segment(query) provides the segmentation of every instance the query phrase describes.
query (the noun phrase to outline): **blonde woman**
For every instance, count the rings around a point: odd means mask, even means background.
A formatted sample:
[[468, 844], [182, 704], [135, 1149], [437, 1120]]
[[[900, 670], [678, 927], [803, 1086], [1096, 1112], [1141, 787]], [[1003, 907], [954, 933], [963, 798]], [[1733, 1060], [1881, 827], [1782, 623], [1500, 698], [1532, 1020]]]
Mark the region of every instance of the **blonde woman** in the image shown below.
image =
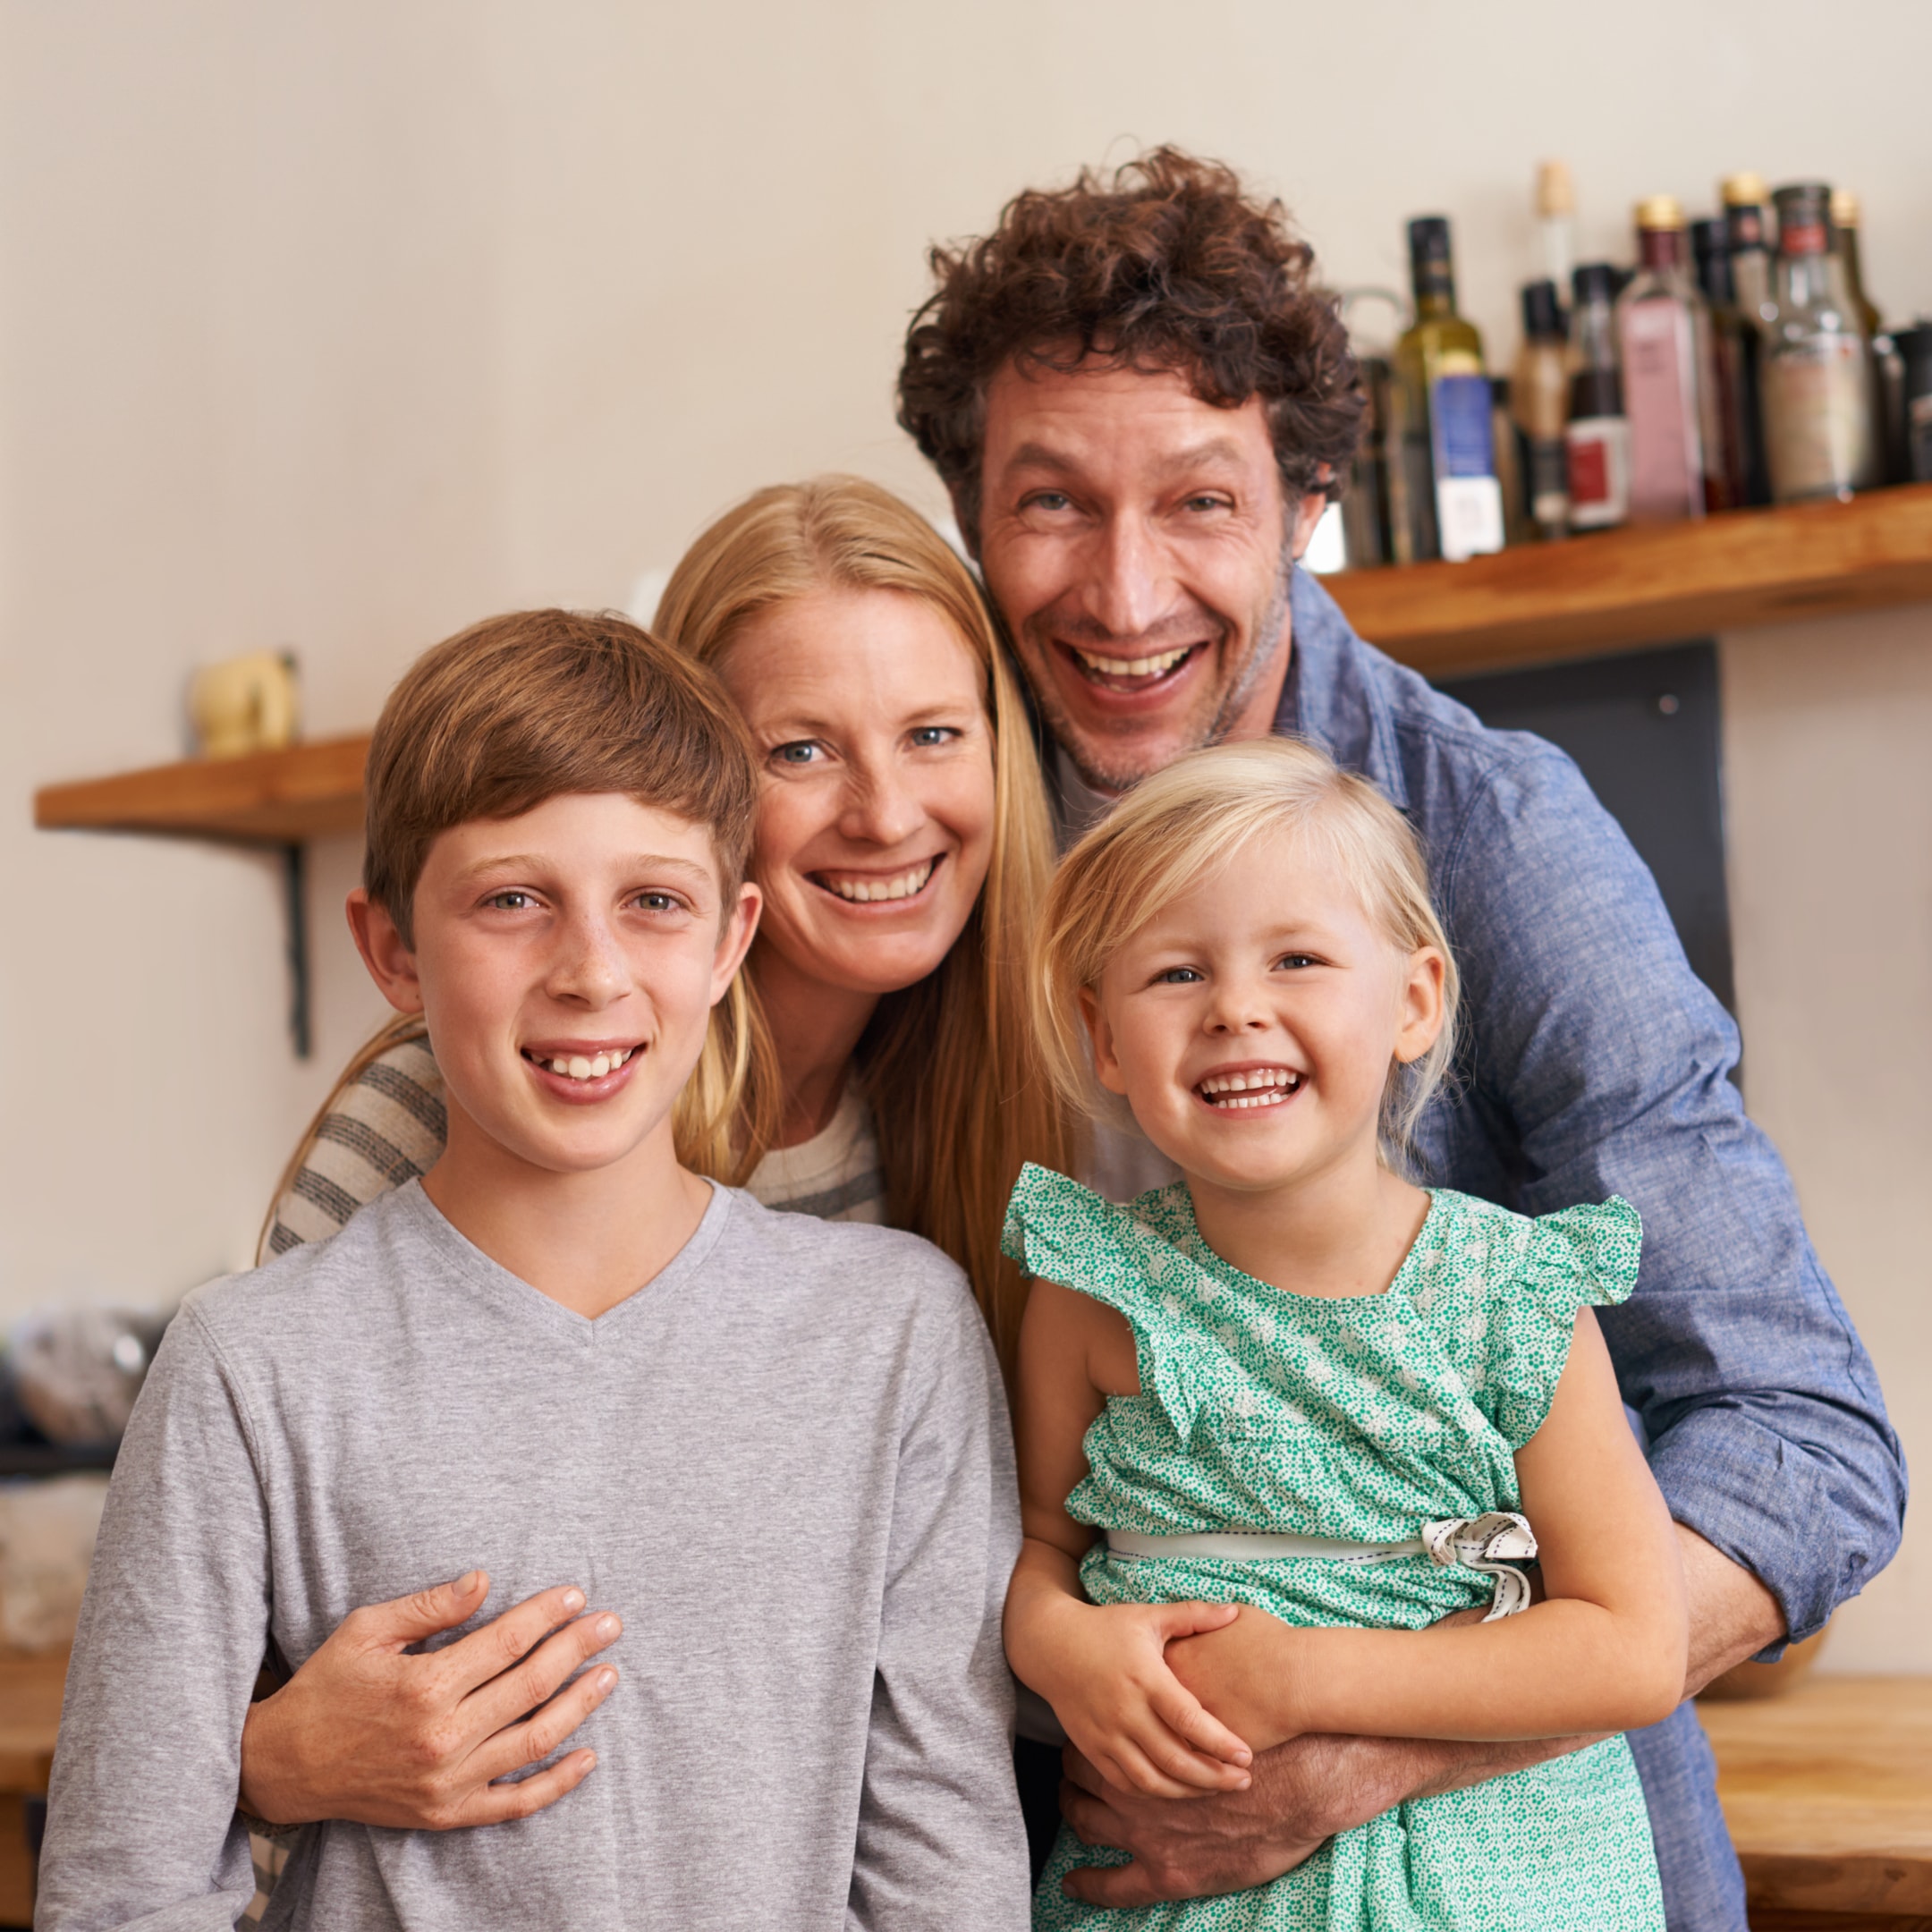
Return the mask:
[[[886, 1221], [928, 1237], [965, 1267], [1004, 1361], [1013, 1360], [1023, 1292], [1019, 1271], [997, 1252], [1004, 1201], [1025, 1160], [1069, 1165], [1067, 1116], [1034, 1066], [1024, 988], [1026, 940], [1053, 864], [1048, 813], [1022, 701], [970, 573], [926, 520], [885, 490], [857, 479], [833, 477], [760, 491], [705, 530], [674, 572], [657, 614], [659, 634], [715, 669], [750, 724], [760, 772], [752, 868], [766, 901], [742, 1002], [722, 1013], [708, 1069], [739, 1103], [721, 1116], [708, 1086], [679, 1116], [680, 1157], [771, 1205], [834, 1218]], [[243, 1744], [243, 1805], [251, 1815], [423, 1826], [490, 1822], [518, 1815], [517, 1785], [501, 1783], [506, 1740], [519, 1741], [519, 1763], [549, 1755], [602, 1698], [595, 1673], [582, 1673], [529, 1724], [521, 1722], [607, 1641], [591, 1613], [566, 1621], [539, 1597], [442, 1651], [428, 1713], [420, 1660], [402, 1653], [478, 1609], [453, 1587], [357, 1614], [281, 1691], [252, 1710]], [[441, 1080], [425, 1040], [403, 1030], [379, 1035], [349, 1068], [292, 1161], [265, 1238], [272, 1252], [328, 1236], [364, 1203], [428, 1168], [442, 1147]], [[558, 1429], [568, 1431], [569, 1391], [557, 1390]], [[595, 1062], [558, 1071], [595, 1079]]]

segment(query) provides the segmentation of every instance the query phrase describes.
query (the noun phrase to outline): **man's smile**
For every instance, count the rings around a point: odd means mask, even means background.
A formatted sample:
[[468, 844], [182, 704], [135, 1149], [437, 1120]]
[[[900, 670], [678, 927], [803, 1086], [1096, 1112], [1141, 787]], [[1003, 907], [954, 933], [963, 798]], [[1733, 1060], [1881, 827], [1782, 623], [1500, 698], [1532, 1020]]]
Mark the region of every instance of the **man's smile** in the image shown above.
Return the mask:
[[1209, 647], [1202, 642], [1125, 656], [1131, 647], [1118, 647], [1104, 650], [1063, 643], [1059, 648], [1088, 685], [1122, 696], [1170, 689], [1188, 665]]

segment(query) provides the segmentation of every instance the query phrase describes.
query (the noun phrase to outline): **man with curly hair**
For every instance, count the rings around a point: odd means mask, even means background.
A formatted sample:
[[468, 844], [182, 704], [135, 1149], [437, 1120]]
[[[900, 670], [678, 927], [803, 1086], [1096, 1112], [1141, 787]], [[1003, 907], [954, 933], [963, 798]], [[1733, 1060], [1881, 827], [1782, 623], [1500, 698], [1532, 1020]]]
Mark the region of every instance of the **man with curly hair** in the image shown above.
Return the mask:
[[[1679, 1529], [1693, 1618], [1687, 1696], [1736, 1663], [1810, 1634], [1891, 1558], [1902, 1528], [1905, 1473], [1869, 1360], [1807, 1239], [1787, 1174], [1728, 1079], [1739, 1049], [1731, 1019], [1690, 970], [1649, 875], [1567, 757], [1533, 736], [1496, 733], [1361, 640], [1297, 560], [1348, 468], [1363, 418], [1362, 392], [1338, 312], [1279, 203], [1257, 200], [1228, 169], [1160, 148], [1111, 174], [1016, 197], [990, 236], [931, 254], [936, 288], [911, 326], [900, 380], [900, 419], [939, 471], [1038, 707], [1067, 828], [1078, 829], [1139, 779], [1201, 743], [1275, 732], [1302, 734], [1378, 784], [1415, 823], [1430, 858], [1433, 892], [1462, 967], [1469, 1038], [1453, 1094], [1432, 1108], [1419, 1138], [1433, 1180], [1535, 1215], [1622, 1193], [1644, 1214], [1644, 1270], [1632, 1301], [1602, 1318], [1625, 1398]], [[1168, 1802], [1113, 1790], [1071, 1749], [1059, 1798], [1080, 1836], [1131, 1858], [1073, 1877], [1082, 1899], [1120, 1907], [1257, 1885], [1392, 1805], [1504, 1775], [1585, 1741], [1515, 1747], [1310, 1736], [1263, 1757], [1248, 1792]], [[1636, 1738], [1673, 1932], [1745, 1932], [1741, 1881], [1716, 1803], [1709, 1751], [1690, 1707]], [[1228, 1632], [1190, 1640], [1171, 1656], [1210, 1706], [1218, 1673], [1265, 1666]], [[1021, 1780], [1051, 1792], [1056, 1767], [1035, 1755]]]

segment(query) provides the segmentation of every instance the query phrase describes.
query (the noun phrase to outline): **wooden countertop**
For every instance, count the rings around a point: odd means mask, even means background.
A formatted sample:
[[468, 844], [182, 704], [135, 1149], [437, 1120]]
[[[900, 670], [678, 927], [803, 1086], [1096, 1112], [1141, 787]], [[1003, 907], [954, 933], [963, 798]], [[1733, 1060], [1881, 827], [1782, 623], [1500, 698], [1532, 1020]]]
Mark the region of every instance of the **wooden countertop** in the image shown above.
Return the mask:
[[0, 1650], [0, 1792], [34, 1796], [46, 1792], [58, 1726], [68, 1655], [64, 1648], [55, 1652], [30, 1654]]
[[1699, 1713], [1718, 1758], [1718, 1791], [1743, 1869], [1754, 1913], [1876, 1914], [1894, 1921], [1910, 1915], [1932, 1915], [1932, 1678], [1814, 1675], [1779, 1697], [1757, 1702], [1701, 1703]]

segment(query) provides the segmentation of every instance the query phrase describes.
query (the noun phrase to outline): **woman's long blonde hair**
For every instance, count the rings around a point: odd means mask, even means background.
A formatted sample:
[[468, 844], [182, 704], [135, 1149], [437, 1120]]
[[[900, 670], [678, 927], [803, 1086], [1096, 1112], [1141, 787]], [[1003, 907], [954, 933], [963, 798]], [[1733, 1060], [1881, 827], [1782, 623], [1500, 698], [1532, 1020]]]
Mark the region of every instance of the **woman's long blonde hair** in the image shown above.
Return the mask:
[[[1025, 1160], [1065, 1169], [1071, 1157], [1069, 1117], [1039, 1065], [1026, 1000], [1026, 945], [1053, 870], [1049, 810], [1021, 693], [971, 573], [926, 519], [886, 489], [858, 478], [835, 475], [760, 491], [717, 521], [693, 543], [667, 583], [654, 623], [666, 640], [714, 666], [751, 617], [824, 589], [889, 589], [917, 597], [944, 616], [980, 667], [995, 750], [995, 816], [989, 867], [979, 902], [946, 960], [927, 979], [883, 998], [859, 1046], [855, 1069], [876, 1123], [891, 1220], [936, 1243], [965, 1268], [1004, 1361], [1011, 1363], [1026, 1290], [1018, 1271], [998, 1253], [1006, 1197]], [[749, 1068], [740, 1121], [750, 1153], [765, 1151], [778, 1111], [774, 1063], [761, 1054]]]
[[[752, 615], [826, 588], [887, 589], [919, 597], [945, 616], [982, 669], [995, 750], [995, 818], [988, 872], [978, 903], [945, 961], [924, 980], [883, 998], [858, 1047], [855, 1072], [874, 1118], [892, 1222], [929, 1239], [964, 1267], [1004, 1365], [1011, 1368], [1026, 1288], [1021, 1275], [998, 1251], [1006, 1198], [1023, 1162], [1070, 1168], [1072, 1118], [1041, 1068], [1027, 1006], [1027, 947], [1054, 866], [1048, 807], [1021, 693], [970, 572], [925, 519], [886, 490], [858, 478], [832, 476], [760, 491], [716, 521], [691, 547], [665, 587], [651, 631], [680, 651], [712, 666]], [[728, 1184], [741, 1184], [772, 1143], [783, 1109], [777, 1067], [750, 975], [741, 971], [716, 1015], [703, 1061], [679, 1101], [674, 1126], [681, 1162]], [[277, 1203], [311, 1151], [320, 1123], [375, 1060], [426, 1031], [419, 1016], [388, 1022], [353, 1057], [309, 1126], [275, 1190]]]

